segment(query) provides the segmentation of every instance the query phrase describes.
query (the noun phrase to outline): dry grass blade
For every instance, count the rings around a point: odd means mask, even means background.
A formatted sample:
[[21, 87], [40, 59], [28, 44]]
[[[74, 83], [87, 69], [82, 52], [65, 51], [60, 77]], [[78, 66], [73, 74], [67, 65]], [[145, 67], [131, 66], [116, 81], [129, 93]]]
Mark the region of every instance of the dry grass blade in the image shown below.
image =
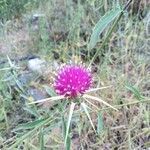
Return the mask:
[[49, 101], [55, 101], [60, 100], [65, 98], [65, 96], [54, 96], [56, 97], [52, 97], [44, 99], [43, 99], [36, 101], [28, 103], [29, 105], [32, 104], [41, 103], [47, 101], [51, 100]]
[[85, 98], [84, 99], [85, 101], [94, 107], [98, 110], [99, 110], [99, 108], [91, 102]]
[[106, 102], [99, 98], [85, 94], [84, 93], [83, 98], [85, 98], [92, 99], [101, 103], [105, 104], [105, 105], [110, 107], [115, 110], [117, 111], [119, 110], [115, 108]]
[[96, 134], [96, 131], [93, 123], [87, 108], [88, 107], [84, 102], [82, 103], [81, 104], [81, 105], [83, 108], [92, 126]]
[[6, 68], [4, 68], [0, 69], [0, 71], [11, 70], [13, 68], [8, 67]]
[[104, 89], [112, 87], [112, 85], [109, 86], [97, 88], [94, 88], [86, 91], [86, 93], [93, 92], [95, 91]]

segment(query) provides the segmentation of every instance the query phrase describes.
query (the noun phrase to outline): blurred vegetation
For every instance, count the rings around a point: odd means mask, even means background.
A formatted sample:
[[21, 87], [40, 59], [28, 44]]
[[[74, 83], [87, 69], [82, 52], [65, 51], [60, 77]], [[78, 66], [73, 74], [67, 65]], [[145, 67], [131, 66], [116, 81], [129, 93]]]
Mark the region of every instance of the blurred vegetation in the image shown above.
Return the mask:
[[[0, 28], [0, 149], [8, 150], [17, 149], [44, 149], [48, 150], [53, 149], [64, 149], [64, 142], [67, 125], [70, 101], [59, 101], [55, 103], [48, 102], [41, 105], [27, 105], [34, 100], [33, 96], [27, 92], [32, 88], [45, 90], [49, 97], [56, 95], [52, 87], [53, 70], [57, 71], [57, 67], [64, 63], [73, 62], [83, 62], [87, 67], [91, 62], [92, 58], [97, 54], [91, 65], [92, 72], [94, 77], [94, 87], [113, 86], [94, 93], [93, 96], [101, 97], [105, 101], [119, 109], [118, 113], [106, 107], [102, 104], [95, 103], [96, 106], [100, 108], [98, 112], [95, 112], [95, 108], [89, 111], [93, 123], [98, 133], [95, 134], [85, 113], [76, 109], [72, 119], [72, 123], [68, 132], [67, 149], [112, 149], [116, 150], [123, 149], [144, 149], [148, 150], [150, 146], [149, 140], [150, 130], [149, 108], [150, 88], [150, 78], [149, 74], [150, 70], [150, 56], [149, 45], [150, 25], [149, 0], [133, 0], [124, 12], [120, 20], [114, 19], [101, 33], [92, 49], [87, 49], [94, 27], [103, 16], [116, 7], [117, 1], [122, 9], [127, 4], [126, 0], [116, 1], [118, 0], [42, 0], [0, 0], [0, 17], [1, 21]], [[29, 83], [23, 83], [20, 75], [31, 73], [26, 66], [27, 66], [29, 55], [37, 56], [49, 62], [52, 65], [45, 69], [50, 72], [46, 76], [43, 71], [41, 75], [35, 74]], [[115, 21], [117, 23], [109, 36], [107, 41], [103, 44], [110, 30], [114, 24]]]
[[14, 18], [20, 18], [22, 14], [26, 12], [26, 10], [30, 10], [34, 8], [36, 6], [38, 6], [39, 0], [0, 0], [0, 16], [1, 16], [0, 18], [4, 21]]

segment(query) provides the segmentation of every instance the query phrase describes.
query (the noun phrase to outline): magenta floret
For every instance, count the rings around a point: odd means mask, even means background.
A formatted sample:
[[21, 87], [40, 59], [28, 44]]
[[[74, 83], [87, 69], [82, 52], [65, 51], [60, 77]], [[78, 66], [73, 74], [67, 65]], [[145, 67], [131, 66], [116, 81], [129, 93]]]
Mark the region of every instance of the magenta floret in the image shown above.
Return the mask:
[[74, 98], [78, 96], [78, 94], [84, 94], [86, 90], [88, 90], [90, 88], [92, 79], [91, 73], [85, 68], [81, 66], [68, 65], [62, 68], [56, 77], [55, 84], [54, 84], [56, 92], [60, 95], [65, 95], [63, 96]]

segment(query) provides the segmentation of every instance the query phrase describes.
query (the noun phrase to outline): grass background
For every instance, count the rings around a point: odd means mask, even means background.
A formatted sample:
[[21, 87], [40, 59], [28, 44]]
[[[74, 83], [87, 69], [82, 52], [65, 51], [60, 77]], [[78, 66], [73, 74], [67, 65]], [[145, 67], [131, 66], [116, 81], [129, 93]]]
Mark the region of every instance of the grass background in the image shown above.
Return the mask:
[[[0, 126], [0, 149], [34, 149], [39, 150], [64, 149], [64, 132], [66, 127], [68, 108], [68, 101], [60, 101], [56, 104], [46, 103], [41, 106], [37, 105], [31, 106], [21, 101], [22, 94], [27, 100], [32, 99], [25, 91], [31, 86], [42, 88], [46, 85], [49, 85], [46, 89], [50, 96], [54, 96], [51, 91], [53, 87], [49, 84], [53, 82], [51, 78], [53, 70], [47, 69], [50, 73], [40, 77], [40, 80], [35, 80], [29, 85], [23, 85], [18, 81], [18, 76], [26, 70], [26, 66], [27, 60], [19, 61], [29, 55], [36, 55], [52, 63], [50, 67], [55, 71], [54, 64], [56, 62], [60, 64], [71, 62], [82, 62], [88, 66], [97, 50], [99, 54], [92, 65], [92, 70], [94, 78], [94, 87], [100, 87], [110, 85], [113, 87], [93, 93], [94, 96], [100, 97], [120, 110], [116, 112], [100, 104], [95, 104], [100, 108], [98, 112], [91, 111], [90, 113], [98, 134], [95, 134], [85, 114], [76, 108], [73, 119], [66, 149], [89, 149], [87, 150], [112, 149], [116, 150], [129, 149], [149, 149], [150, 145], [149, 141], [150, 129], [149, 99], [150, 87], [150, 52], [149, 48], [150, 22], [149, 4], [148, 0], [133, 0], [127, 9], [110, 37], [108, 42], [104, 45], [103, 49], [99, 49], [109, 30], [112, 24], [108, 26], [100, 36], [100, 40], [94, 49], [88, 50], [87, 46], [94, 26], [103, 15], [113, 8], [115, 1], [109, 0], [42, 0], [44, 1], [36, 0], [29, 1], [21, 0], [20, 1], [0, 0], [0, 14], [1, 18], [0, 31]], [[9, 68], [6, 55], [8, 55], [14, 62], [16, 66], [22, 66], [18, 69], [14, 68]], [[126, 5], [126, 0], [119, 1], [122, 8]]]

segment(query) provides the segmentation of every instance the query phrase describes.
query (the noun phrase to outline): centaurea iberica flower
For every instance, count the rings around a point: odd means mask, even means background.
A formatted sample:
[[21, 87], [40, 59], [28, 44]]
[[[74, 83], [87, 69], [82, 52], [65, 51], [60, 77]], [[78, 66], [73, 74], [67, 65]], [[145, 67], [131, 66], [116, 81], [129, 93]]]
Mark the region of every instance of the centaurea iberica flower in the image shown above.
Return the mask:
[[85, 68], [81, 66], [75, 65], [67, 65], [63, 67], [64, 68], [60, 70], [56, 77], [55, 84], [54, 83], [56, 92], [60, 95], [64, 95], [66, 97], [72, 98], [76, 98], [78, 95], [83, 94], [90, 88], [92, 80], [92, 76], [90, 72]]
[[[91, 89], [89, 89], [91, 85], [92, 80], [92, 76], [90, 72], [85, 68], [81, 66], [73, 65], [66, 65], [64, 68], [59, 71], [55, 79], [54, 86], [55, 89], [59, 96], [56, 96], [40, 100], [37, 102], [43, 102], [48, 100], [55, 101], [67, 98], [73, 98], [73, 99], [82, 94], [84, 95], [81, 97], [80, 97], [83, 101], [80, 102], [81, 106], [84, 110], [95, 132], [96, 132], [95, 128], [89, 113], [88, 110], [89, 106], [84, 103], [86, 102], [91, 105], [97, 109], [99, 109], [97, 106], [88, 100], [88, 99], [98, 101], [96, 102], [100, 102], [116, 110], [118, 110], [106, 102], [101, 99], [94, 96], [91, 96], [85, 93], [87, 93], [93, 91], [98, 91], [96, 90], [107, 88], [107, 87]], [[69, 132], [70, 125], [73, 112], [77, 103], [73, 101], [70, 105], [70, 109], [68, 119], [65, 136], [65, 144], [66, 146], [67, 139]], [[29, 104], [38, 103], [36, 102], [32, 102]]]

